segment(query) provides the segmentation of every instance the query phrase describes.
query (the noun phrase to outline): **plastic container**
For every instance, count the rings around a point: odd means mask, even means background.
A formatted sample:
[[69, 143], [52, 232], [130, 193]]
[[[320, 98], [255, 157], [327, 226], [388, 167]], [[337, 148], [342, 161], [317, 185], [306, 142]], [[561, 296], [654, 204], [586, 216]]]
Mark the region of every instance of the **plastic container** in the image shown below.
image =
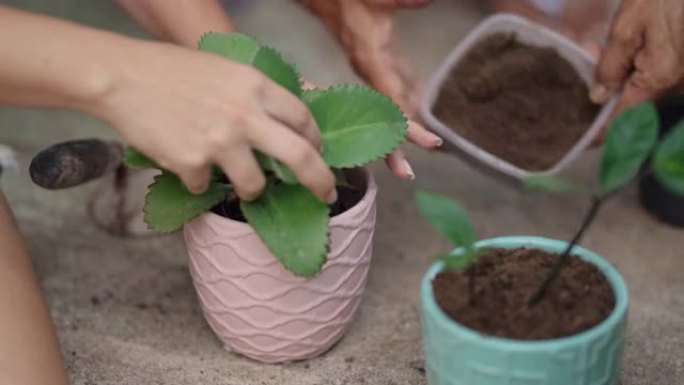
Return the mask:
[[[684, 227], [684, 197], [668, 190], [651, 175], [641, 179], [639, 186], [639, 194], [641, 203], [644, 208], [658, 219], [668, 224], [679, 227]], [[684, 95], [671, 97], [662, 99], [656, 104], [660, 120], [660, 133], [661, 137], [670, 132], [684, 117]]]
[[[428, 383], [432, 385], [499, 385], [503, 384], [528, 385], [618, 385], [628, 309], [628, 291], [623, 279], [612, 265], [597, 255], [578, 246], [574, 252], [583, 259], [597, 266], [612, 286], [616, 300], [615, 309], [602, 323], [591, 329], [576, 335], [559, 339], [540, 341], [521, 341], [484, 336], [473, 330], [460, 325], [440, 309], [434, 298], [432, 286], [433, 278], [445, 267], [441, 261], [433, 265], [423, 279], [421, 286], [424, 342]], [[566, 242], [534, 237], [503, 237], [479, 242], [478, 247], [514, 248], [521, 247], [536, 248], [560, 254], [567, 246]]]
[[442, 85], [453, 68], [457, 66], [466, 53], [485, 37], [497, 33], [515, 33], [520, 41], [531, 45], [556, 48], [559, 54], [571, 64], [588, 85], [592, 83], [595, 64], [595, 60], [578, 45], [558, 33], [514, 15], [504, 14], [497, 14], [486, 19], [469, 34], [449, 55], [430, 81], [423, 98], [421, 108], [421, 115], [429, 128], [443, 139], [445, 143], [444, 149], [457, 155], [484, 171], [514, 182], [524, 179], [532, 175], [557, 174], [579, 156], [592, 142], [607, 122], [616, 104], [616, 96], [600, 110], [591, 126], [587, 127], [587, 131], [580, 139], [556, 164], [546, 171], [536, 172], [527, 171], [485, 151], [462, 137], [439, 120], [433, 113], [433, 107], [439, 95]]

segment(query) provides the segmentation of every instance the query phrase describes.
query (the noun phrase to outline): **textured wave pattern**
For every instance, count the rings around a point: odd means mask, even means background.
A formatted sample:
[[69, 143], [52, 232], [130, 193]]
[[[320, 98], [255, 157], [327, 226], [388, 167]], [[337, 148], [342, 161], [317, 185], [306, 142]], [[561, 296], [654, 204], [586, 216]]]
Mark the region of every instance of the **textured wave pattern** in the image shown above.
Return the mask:
[[190, 259], [190, 270], [199, 299], [208, 323], [226, 348], [262, 362], [275, 363], [308, 359], [324, 353], [343, 336], [359, 305], [366, 282], [372, 251], [372, 242], [375, 220], [375, 201], [376, 187], [371, 181], [366, 196], [352, 209], [331, 221], [331, 251], [321, 273], [312, 279], [297, 277], [285, 269], [248, 226], [211, 214], [205, 214], [185, 226], [184, 235]]
[[429, 385], [618, 385], [625, 334], [626, 318], [616, 324], [609, 333], [596, 335], [593, 339], [577, 343], [562, 349], [542, 348], [532, 351], [522, 351], [513, 347], [507, 349], [499, 347], [495, 349], [460, 338], [447, 330], [428, 316], [424, 316], [424, 338]]

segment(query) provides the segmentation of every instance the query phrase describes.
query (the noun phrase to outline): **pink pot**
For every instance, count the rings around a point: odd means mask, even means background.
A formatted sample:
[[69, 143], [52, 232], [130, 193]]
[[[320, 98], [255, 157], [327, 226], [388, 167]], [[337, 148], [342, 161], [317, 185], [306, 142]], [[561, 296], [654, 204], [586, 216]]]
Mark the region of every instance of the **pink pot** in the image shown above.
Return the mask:
[[330, 224], [331, 249], [327, 262], [318, 276], [308, 279], [295, 276], [285, 268], [267, 248], [249, 225], [210, 213], [205, 214], [187, 224], [184, 229], [184, 236], [189, 255], [191, 273], [205, 317], [212, 329], [227, 349], [265, 363], [278, 363], [312, 358], [325, 352], [341, 339], [349, 325], [360, 303], [366, 280], [372, 252], [372, 240], [375, 223], [375, 203], [377, 188], [371, 174], [365, 170], [355, 175], [367, 188], [362, 200], [346, 212], [332, 218]]

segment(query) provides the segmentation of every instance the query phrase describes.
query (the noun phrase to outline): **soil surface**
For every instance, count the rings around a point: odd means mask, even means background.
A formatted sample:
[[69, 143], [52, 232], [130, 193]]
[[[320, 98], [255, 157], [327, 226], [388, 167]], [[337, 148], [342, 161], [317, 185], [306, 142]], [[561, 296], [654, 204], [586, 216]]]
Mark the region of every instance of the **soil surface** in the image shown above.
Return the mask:
[[519, 42], [514, 35], [501, 33], [489, 36], [474, 46], [450, 74], [443, 86], [434, 107], [434, 113], [442, 122], [464, 138], [488, 152], [523, 169], [531, 171], [545, 171], [557, 163], [581, 137], [590, 126], [599, 110], [588, 97], [588, 87], [573, 67], [552, 48], [534, 47]]
[[[362, 176], [355, 170], [345, 171], [349, 180], [349, 186], [337, 186], [338, 199], [334, 204], [330, 205], [330, 217], [336, 216], [352, 208], [363, 199], [366, 189], [365, 183]], [[247, 222], [240, 208], [239, 200], [235, 197], [224, 201], [213, 207], [211, 211], [218, 215], [238, 221]]]
[[[478, 262], [464, 272], [441, 272], [432, 282], [437, 303], [449, 316], [461, 324], [487, 335], [520, 340], [539, 340], [559, 338], [576, 334], [596, 326], [609, 316], [614, 307], [614, 294], [608, 281], [597, 268], [575, 256], [570, 258], [544, 299], [534, 307], [528, 306], [528, 302], [546, 276], [558, 256], [540, 250], [519, 248], [514, 250], [492, 249], [482, 256]], [[468, 276], [471, 272], [475, 274], [475, 299], [473, 303], [469, 303]]]

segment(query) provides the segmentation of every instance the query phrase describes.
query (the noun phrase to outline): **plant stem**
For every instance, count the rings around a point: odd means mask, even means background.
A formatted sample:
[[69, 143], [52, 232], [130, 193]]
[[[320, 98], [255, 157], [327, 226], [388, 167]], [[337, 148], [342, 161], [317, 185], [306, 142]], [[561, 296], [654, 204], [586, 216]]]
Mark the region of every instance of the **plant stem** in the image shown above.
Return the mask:
[[549, 289], [558, 276], [562, 268], [568, 260], [571, 253], [574, 248], [581, 240], [584, 234], [595, 218], [602, 204], [608, 196], [602, 196], [594, 197], [588, 212], [584, 219], [580, 228], [561, 256], [558, 259], [552, 268], [545, 280], [530, 301], [528, 306], [535, 306], [545, 297]]

